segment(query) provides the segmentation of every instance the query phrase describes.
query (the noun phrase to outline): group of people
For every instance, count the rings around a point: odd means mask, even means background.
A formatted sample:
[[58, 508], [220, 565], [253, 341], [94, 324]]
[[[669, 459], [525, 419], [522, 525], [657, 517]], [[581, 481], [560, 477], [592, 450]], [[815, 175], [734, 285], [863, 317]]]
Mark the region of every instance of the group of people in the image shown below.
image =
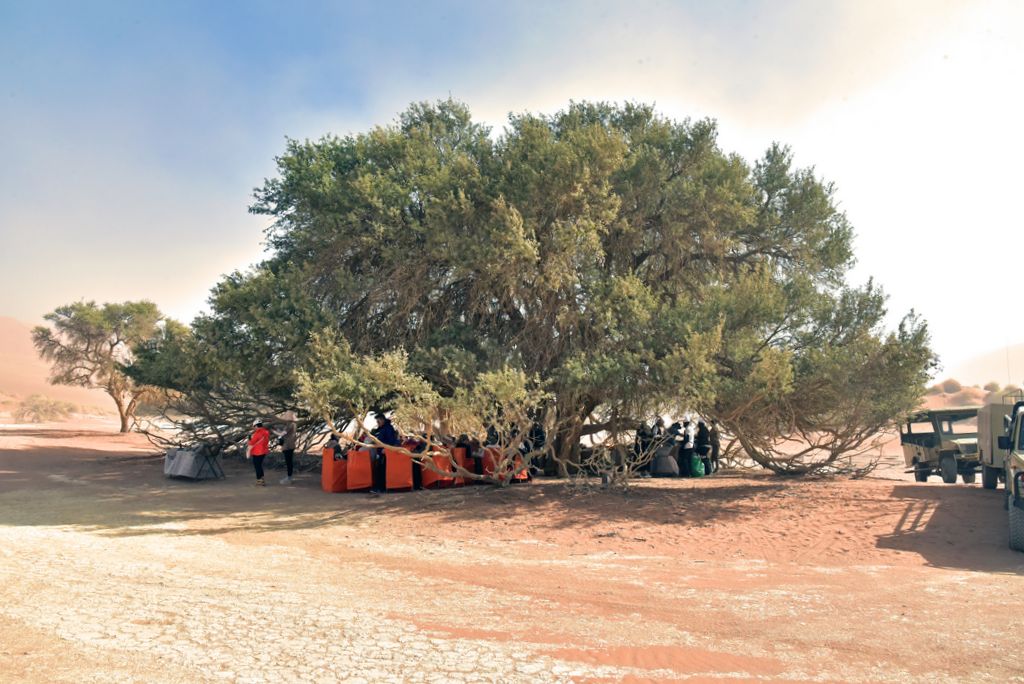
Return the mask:
[[[263, 419], [256, 419], [253, 424], [254, 429], [248, 440], [247, 447], [247, 455], [252, 461], [256, 477], [256, 485], [265, 486], [263, 462], [270, 450], [271, 432], [264, 424]], [[297, 441], [296, 421], [294, 415], [289, 415], [278, 424], [274, 426], [274, 437], [284, 456], [286, 467], [286, 476], [280, 480], [280, 484], [289, 485], [293, 483], [294, 457]]]
[[[383, 413], [377, 412], [374, 416], [376, 427], [361, 435], [358, 441], [363, 444], [378, 443], [386, 446], [371, 448], [372, 495], [386, 492], [387, 446], [399, 446], [415, 454], [427, 451], [429, 444], [427, 434], [401, 436], [391, 420]], [[493, 427], [488, 430], [488, 445], [463, 434], [458, 437], [446, 436], [435, 436], [434, 442], [452, 448], [465, 448], [468, 469], [478, 475], [484, 475], [484, 449], [499, 442], [498, 431]], [[535, 426], [519, 448], [523, 453], [542, 448], [545, 436], [542, 428]], [[338, 436], [332, 433], [324, 448], [334, 449], [335, 458], [343, 458], [347, 450], [342, 444]], [[413, 490], [422, 489], [422, 464], [414, 458], [412, 464]], [[526, 476], [533, 477], [529, 471]]]
[[[720, 469], [721, 436], [716, 419], [708, 421], [703, 418], [692, 419], [688, 417], [681, 422], [675, 422], [666, 428], [664, 418], [658, 417], [650, 428], [644, 427], [637, 431], [634, 447], [634, 457], [638, 465], [637, 470], [643, 475], [649, 476], [659, 474], [655, 469], [656, 455], [660, 450], [669, 449], [676, 461], [679, 477], [688, 477], [710, 474]], [[700, 467], [694, 467], [699, 460]]]
[[[643, 476], [657, 475], [655, 454], [668, 450], [677, 464], [679, 476], [686, 477], [712, 473], [718, 470], [721, 447], [720, 436], [717, 420], [693, 419], [688, 418], [667, 427], [663, 418], [658, 417], [651, 427], [644, 427], [637, 431], [634, 447], [636, 470]], [[297, 440], [295, 415], [289, 414], [266, 425], [262, 418], [253, 422], [254, 429], [248, 440], [247, 454], [254, 466], [257, 486], [265, 486], [264, 460], [270, 450], [271, 440], [275, 439], [284, 456], [287, 474], [279, 482], [288, 486], [293, 483], [294, 455]], [[422, 453], [428, 449], [427, 435], [401, 436], [391, 420], [383, 413], [377, 412], [374, 417], [377, 426], [360, 436], [359, 442], [385, 445], [371, 449], [372, 493], [383, 493], [386, 489], [386, 446], [402, 447], [413, 453]], [[466, 448], [467, 464], [478, 476], [483, 474], [484, 445], [478, 440], [463, 435], [456, 437], [442, 437], [438, 440], [447, 447]], [[519, 447], [524, 454], [543, 449], [546, 437], [540, 425], [535, 425]], [[338, 436], [332, 433], [325, 447], [333, 449], [337, 458], [343, 458], [347, 450], [341, 443]], [[422, 488], [422, 464], [413, 458], [413, 489]], [[495, 445], [499, 442], [497, 430], [492, 427], [488, 432], [488, 442]]]

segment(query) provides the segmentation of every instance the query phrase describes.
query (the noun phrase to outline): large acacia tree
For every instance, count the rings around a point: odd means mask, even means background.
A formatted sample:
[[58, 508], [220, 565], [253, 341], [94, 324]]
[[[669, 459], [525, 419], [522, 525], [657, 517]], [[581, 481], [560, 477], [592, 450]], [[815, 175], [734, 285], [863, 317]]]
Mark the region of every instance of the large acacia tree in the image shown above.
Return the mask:
[[77, 302], [59, 307], [45, 316], [51, 326], [37, 326], [32, 330], [33, 343], [42, 358], [53, 363], [50, 383], [103, 389], [115, 403], [120, 420], [120, 432], [129, 432], [139, 403], [152, 390], [137, 383], [124, 372], [123, 366], [132, 361], [132, 349], [156, 336], [162, 316], [156, 305], [148, 301], [98, 304], [94, 302]]
[[[352, 353], [371, 356], [398, 349], [407, 353], [410, 369], [448, 397], [485, 371], [513, 367], [544, 382], [560, 427], [556, 447], [568, 459], [586, 431], [631, 429], [651, 411], [688, 407], [720, 417], [755, 459], [784, 473], [825, 467], [864, 444], [870, 434], [915, 403], [932, 360], [925, 324], [909, 317], [894, 333], [883, 330], [884, 297], [873, 284], [851, 289], [844, 280], [853, 258], [851, 227], [834, 200], [834, 189], [809, 170], [793, 168], [790, 151], [775, 144], [753, 165], [719, 148], [713, 121], [671, 121], [647, 106], [578, 103], [555, 115], [514, 114], [500, 135], [473, 121], [465, 105], [448, 101], [411, 106], [395, 124], [357, 135], [290, 142], [278, 162], [279, 173], [257, 190], [252, 212], [272, 217], [269, 261], [242, 281], [286, 277], [315, 315], [276, 321], [297, 331], [288, 349], [302, 350], [300, 327], [324, 327], [343, 337]], [[813, 441], [813, 453], [790, 459], [782, 442], [793, 437]]]

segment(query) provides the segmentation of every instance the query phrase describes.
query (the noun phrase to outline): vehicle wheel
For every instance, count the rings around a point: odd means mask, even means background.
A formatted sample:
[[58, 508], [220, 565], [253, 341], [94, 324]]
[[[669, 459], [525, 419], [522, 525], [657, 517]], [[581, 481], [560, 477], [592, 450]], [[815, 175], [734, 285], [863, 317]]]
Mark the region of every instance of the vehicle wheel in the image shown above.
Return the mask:
[[997, 488], [999, 475], [999, 470], [991, 466], [983, 465], [982, 468], [982, 482], [983, 488], [992, 490]]
[[940, 458], [940, 472], [944, 483], [951, 484], [956, 483], [958, 472], [955, 457], [947, 455]]
[[930, 467], [925, 464], [915, 464], [914, 477], [917, 482], [927, 482], [928, 478], [931, 473]]
[[971, 484], [975, 483], [976, 479], [976, 474], [975, 470], [970, 472], [966, 472], [961, 475], [962, 479], [965, 484]]
[[1009, 514], [1008, 524], [1009, 530], [1009, 547], [1014, 550], [1019, 551], [1024, 551], [1024, 510], [1014, 505], [1011, 499], [1008, 506]]

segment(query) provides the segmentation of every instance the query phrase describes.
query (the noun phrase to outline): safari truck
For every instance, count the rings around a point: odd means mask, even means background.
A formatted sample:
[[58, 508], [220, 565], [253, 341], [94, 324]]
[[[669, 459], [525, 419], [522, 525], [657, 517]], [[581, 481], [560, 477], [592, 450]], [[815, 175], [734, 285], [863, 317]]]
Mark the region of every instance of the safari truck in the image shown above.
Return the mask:
[[1008, 511], [1009, 545], [1012, 550], [1024, 551], [1024, 426], [1024, 412], [1016, 405], [1007, 433], [999, 438], [998, 446], [1006, 452], [1004, 474], [1006, 486], [1006, 507]]
[[940, 474], [944, 483], [955, 483], [959, 474], [965, 483], [975, 482], [978, 465], [978, 443], [977, 424], [979, 407], [975, 406], [921, 411], [909, 416], [900, 427], [900, 439], [906, 466], [913, 471], [917, 482], [925, 482], [931, 474]]
[[1000, 481], [1005, 481], [1005, 461], [1008, 455], [1008, 451], [999, 447], [999, 438], [1007, 434], [1013, 418], [1024, 404], [1024, 397], [1019, 393], [1004, 396], [978, 410], [978, 458], [981, 469], [983, 487], [987, 489], [996, 489]]

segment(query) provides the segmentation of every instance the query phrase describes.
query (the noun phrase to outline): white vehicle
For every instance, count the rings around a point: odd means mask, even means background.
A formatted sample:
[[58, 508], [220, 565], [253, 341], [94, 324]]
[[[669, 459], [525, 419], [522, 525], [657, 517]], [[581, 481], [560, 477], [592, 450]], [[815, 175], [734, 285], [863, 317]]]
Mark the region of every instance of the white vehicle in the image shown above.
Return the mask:
[[999, 447], [999, 437], [1007, 434], [1007, 429], [1012, 422], [1012, 418], [1024, 403], [1020, 395], [1006, 395], [1001, 400], [980, 407], [978, 414], [978, 460], [981, 468], [983, 488], [996, 489], [1000, 481], [1004, 481], [1005, 473], [1005, 461], [1008, 455], [1008, 451]]
[[1009, 548], [1019, 551], [1024, 551], [1024, 410], [1020, 410], [1020, 406], [1015, 406], [1015, 411], [1012, 415], [1007, 433], [998, 439], [998, 447], [1006, 452], [1004, 460], [1004, 475], [1006, 486], [1006, 508], [1008, 512]]

